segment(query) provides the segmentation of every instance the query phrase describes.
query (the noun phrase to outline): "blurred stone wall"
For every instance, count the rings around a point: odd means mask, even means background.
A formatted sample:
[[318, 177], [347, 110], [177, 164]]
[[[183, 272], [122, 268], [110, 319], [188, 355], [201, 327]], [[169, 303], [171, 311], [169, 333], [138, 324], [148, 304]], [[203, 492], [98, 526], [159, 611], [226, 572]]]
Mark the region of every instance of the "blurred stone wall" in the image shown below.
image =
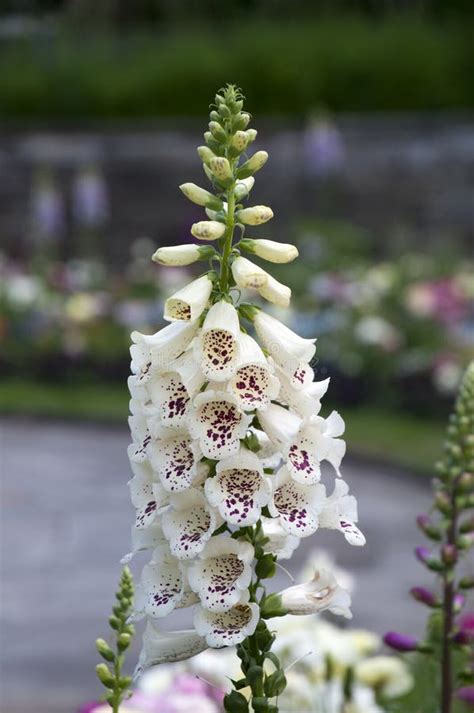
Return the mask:
[[[474, 230], [474, 117], [461, 118], [360, 116], [338, 117], [337, 124], [321, 119], [306, 127], [258, 121], [260, 131], [255, 147], [268, 149], [271, 159], [259, 176], [251, 201], [268, 204], [275, 208], [276, 219], [257, 233], [262, 237], [288, 238], [298, 221], [307, 217], [336, 218], [366, 228], [377, 237], [382, 252], [395, 240], [411, 248], [429, 250], [434, 243], [447, 242], [471, 253]], [[162, 123], [151, 126], [0, 128], [0, 245], [14, 256], [44, 253], [52, 256], [97, 255], [118, 266], [127, 260], [132, 241], [146, 235], [159, 245], [187, 241], [190, 223], [202, 218], [202, 211], [182, 197], [177, 185], [187, 180], [205, 184], [195, 149], [202, 141], [202, 125]]]

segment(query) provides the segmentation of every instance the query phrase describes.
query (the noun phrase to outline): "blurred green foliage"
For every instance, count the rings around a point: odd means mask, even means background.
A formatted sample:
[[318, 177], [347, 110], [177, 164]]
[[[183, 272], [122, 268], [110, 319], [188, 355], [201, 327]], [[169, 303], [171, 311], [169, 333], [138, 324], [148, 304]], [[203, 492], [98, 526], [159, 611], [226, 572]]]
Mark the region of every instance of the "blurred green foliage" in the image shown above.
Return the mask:
[[474, 106], [473, 47], [468, 24], [448, 21], [441, 24], [408, 16], [389, 16], [383, 19], [325, 16], [317, 20], [290, 19], [285, 24], [255, 19], [248, 19], [226, 25], [189, 23], [153, 34], [138, 30], [117, 35], [89, 31], [81, 33], [68, 30], [13, 39], [0, 45], [0, 117], [35, 119], [130, 118], [201, 115], [216, 87], [230, 80], [244, 87], [251, 108], [260, 114], [305, 115], [316, 106], [326, 106], [333, 111], [379, 111], [460, 109]]

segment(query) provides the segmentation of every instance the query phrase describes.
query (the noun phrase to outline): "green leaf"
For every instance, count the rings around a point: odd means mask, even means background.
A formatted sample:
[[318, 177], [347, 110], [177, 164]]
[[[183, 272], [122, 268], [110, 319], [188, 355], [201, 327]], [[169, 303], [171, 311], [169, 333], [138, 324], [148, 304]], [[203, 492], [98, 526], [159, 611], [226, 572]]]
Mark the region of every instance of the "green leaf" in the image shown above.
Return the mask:
[[249, 713], [249, 708], [247, 700], [242, 694], [234, 690], [229, 694], [226, 695], [223, 702], [224, 706], [224, 710], [230, 713]]

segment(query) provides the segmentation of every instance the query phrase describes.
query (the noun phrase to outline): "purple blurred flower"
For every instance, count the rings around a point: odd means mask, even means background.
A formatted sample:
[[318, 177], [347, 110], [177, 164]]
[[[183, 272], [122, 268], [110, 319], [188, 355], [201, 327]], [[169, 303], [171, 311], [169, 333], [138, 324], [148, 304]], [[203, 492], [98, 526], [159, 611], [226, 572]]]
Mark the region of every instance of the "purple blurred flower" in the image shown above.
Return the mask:
[[341, 168], [345, 158], [345, 152], [342, 137], [337, 127], [328, 120], [324, 118], [317, 118], [311, 122], [305, 132], [303, 141], [304, 157], [308, 174], [315, 176], [325, 176], [335, 172]]
[[418, 560], [423, 563], [427, 563], [428, 561], [432, 559], [431, 553], [429, 549], [427, 547], [423, 546], [419, 546], [415, 548], [415, 554]]
[[457, 622], [457, 626], [458, 630], [454, 638], [455, 642], [461, 644], [468, 644], [474, 641], [474, 612], [468, 612], [462, 616], [458, 618]]
[[57, 237], [64, 229], [64, 205], [63, 198], [51, 172], [47, 171], [38, 174], [34, 179], [31, 200], [31, 217], [34, 233], [44, 240], [51, 240]]
[[108, 192], [105, 180], [100, 170], [93, 166], [82, 170], [76, 175], [73, 187], [73, 212], [76, 219], [80, 224], [88, 227], [96, 227], [101, 225], [107, 220], [109, 212]]
[[417, 650], [419, 643], [418, 639], [414, 637], [397, 632], [388, 632], [384, 637], [385, 644], [401, 652], [408, 652]]
[[467, 703], [474, 704], [474, 686], [467, 686], [459, 689], [455, 692], [455, 696], [460, 700]]
[[437, 597], [430, 591], [425, 588], [421, 587], [413, 587], [410, 591], [411, 595], [418, 601], [430, 607], [435, 607], [439, 604]]

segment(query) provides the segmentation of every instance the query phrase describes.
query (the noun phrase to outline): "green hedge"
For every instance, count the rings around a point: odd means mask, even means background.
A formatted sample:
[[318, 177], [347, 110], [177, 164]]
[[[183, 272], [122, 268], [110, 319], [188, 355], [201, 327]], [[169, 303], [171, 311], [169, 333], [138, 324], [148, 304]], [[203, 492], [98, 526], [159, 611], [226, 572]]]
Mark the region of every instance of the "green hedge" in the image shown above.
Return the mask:
[[0, 50], [0, 118], [112, 118], [204, 115], [209, 101], [218, 87], [229, 81], [242, 85], [251, 111], [269, 114], [304, 114], [315, 107], [324, 106], [333, 111], [379, 111], [460, 109], [474, 106], [473, 50], [468, 28], [458, 24], [439, 25], [408, 18], [398, 18], [376, 22], [347, 18], [281, 25], [252, 23], [212, 30], [202, 27], [159, 35], [132, 34], [122, 39], [95, 36], [46, 38], [1, 45]]

